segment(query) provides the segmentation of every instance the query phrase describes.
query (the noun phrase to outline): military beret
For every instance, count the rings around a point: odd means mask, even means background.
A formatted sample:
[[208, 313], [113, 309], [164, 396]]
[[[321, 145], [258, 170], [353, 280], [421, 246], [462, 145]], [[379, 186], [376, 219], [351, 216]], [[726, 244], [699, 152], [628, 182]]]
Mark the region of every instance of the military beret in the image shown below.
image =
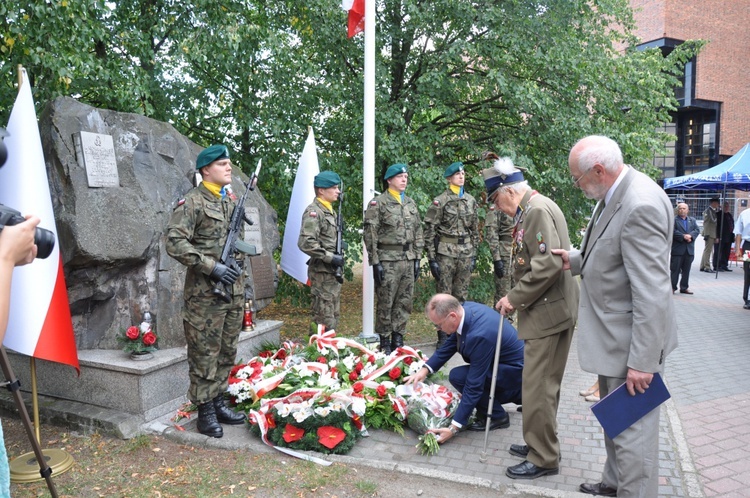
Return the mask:
[[444, 174], [444, 178], [448, 178], [460, 171], [464, 171], [464, 166], [462, 162], [454, 162], [445, 170]]
[[330, 171], [325, 171], [320, 173], [314, 177], [314, 187], [324, 188], [328, 188], [333, 187], [340, 184], [341, 182], [340, 176], [334, 172]]
[[200, 152], [196, 161], [196, 169], [200, 169], [219, 159], [227, 159], [230, 157], [228, 148], [224, 145], [212, 145]]
[[384, 176], [384, 180], [387, 180], [399, 174], [403, 173], [407, 173], [407, 165], [402, 163], [398, 163], [390, 166], [387, 170]]
[[516, 167], [514, 171], [510, 174], [502, 173], [497, 167], [502, 164], [506, 166], [509, 162], [511, 167], [513, 164], [511, 159], [507, 157], [497, 158], [494, 167], [482, 170], [485, 186], [487, 193], [487, 198], [490, 199], [499, 188], [503, 186], [522, 182], [525, 180], [522, 169]]

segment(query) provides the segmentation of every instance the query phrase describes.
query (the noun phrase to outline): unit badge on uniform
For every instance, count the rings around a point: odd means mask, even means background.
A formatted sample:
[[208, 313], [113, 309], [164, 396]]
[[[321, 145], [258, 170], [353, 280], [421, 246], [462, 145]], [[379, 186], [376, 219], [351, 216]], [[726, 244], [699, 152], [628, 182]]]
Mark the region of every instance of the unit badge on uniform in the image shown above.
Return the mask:
[[541, 254], [547, 253], [546, 252], [546, 244], [544, 241], [543, 236], [541, 232], [536, 233], [536, 238], [538, 245], [539, 250]]
[[377, 205], [377, 201], [376, 200], [373, 200], [370, 202], [370, 206], [375, 206]]
[[317, 217], [317, 213], [315, 211], [311, 211], [309, 214], [310, 217]]
[[543, 242], [539, 244], [539, 251], [541, 254], [545, 254], [546, 252], [546, 244]]

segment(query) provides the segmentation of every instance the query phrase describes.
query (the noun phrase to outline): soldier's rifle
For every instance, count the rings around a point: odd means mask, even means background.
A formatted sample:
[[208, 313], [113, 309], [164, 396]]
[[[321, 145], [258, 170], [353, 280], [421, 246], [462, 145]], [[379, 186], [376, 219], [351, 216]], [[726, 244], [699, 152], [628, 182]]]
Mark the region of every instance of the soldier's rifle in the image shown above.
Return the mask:
[[[253, 225], [252, 221], [246, 218], [244, 205], [249, 192], [255, 189], [261, 167], [262, 159], [259, 159], [257, 167], [246, 186], [246, 190], [235, 206], [230, 219], [228, 233], [219, 261], [220, 263], [241, 273], [242, 269], [236, 260], [235, 253], [238, 251], [247, 254], [254, 254], [254, 247], [239, 239], [243, 222]], [[216, 282], [212, 292], [214, 296], [218, 297], [227, 303], [231, 303], [231, 288], [228, 292], [224, 283], [220, 282]]]

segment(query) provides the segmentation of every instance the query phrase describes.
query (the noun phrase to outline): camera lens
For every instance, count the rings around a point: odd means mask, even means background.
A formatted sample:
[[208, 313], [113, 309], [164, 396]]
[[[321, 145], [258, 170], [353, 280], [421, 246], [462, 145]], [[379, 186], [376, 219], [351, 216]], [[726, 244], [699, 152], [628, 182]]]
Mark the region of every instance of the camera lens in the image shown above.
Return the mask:
[[50, 231], [42, 228], [37, 227], [35, 231], [35, 243], [38, 249], [37, 258], [44, 259], [49, 256], [54, 248], [55, 242], [54, 234]]

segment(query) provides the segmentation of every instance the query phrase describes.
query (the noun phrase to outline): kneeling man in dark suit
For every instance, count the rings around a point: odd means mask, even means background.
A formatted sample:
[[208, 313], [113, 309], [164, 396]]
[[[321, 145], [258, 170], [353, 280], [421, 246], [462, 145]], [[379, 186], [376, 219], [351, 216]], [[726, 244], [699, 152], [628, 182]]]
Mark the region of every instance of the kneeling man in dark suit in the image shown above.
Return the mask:
[[[463, 428], [476, 431], [485, 431], [495, 354], [501, 315], [490, 307], [478, 303], [467, 301], [462, 304], [454, 297], [448, 294], [437, 294], [430, 299], [425, 308], [426, 316], [438, 329], [449, 336], [445, 342], [416, 374], [406, 378], [407, 383], [423, 381], [428, 375], [437, 371], [458, 352], [468, 364], [453, 368], [449, 374], [449, 382], [463, 395], [453, 418], [450, 427], [433, 430], [441, 444], [447, 441]], [[500, 356], [498, 366], [490, 429], [507, 428], [509, 424], [509, 417], [501, 404], [513, 402], [520, 405], [524, 350], [523, 341], [519, 340], [515, 328], [506, 320], [503, 324]], [[476, 421], [468, 426], [469, 419], [475, 407], [477, 411]]]

